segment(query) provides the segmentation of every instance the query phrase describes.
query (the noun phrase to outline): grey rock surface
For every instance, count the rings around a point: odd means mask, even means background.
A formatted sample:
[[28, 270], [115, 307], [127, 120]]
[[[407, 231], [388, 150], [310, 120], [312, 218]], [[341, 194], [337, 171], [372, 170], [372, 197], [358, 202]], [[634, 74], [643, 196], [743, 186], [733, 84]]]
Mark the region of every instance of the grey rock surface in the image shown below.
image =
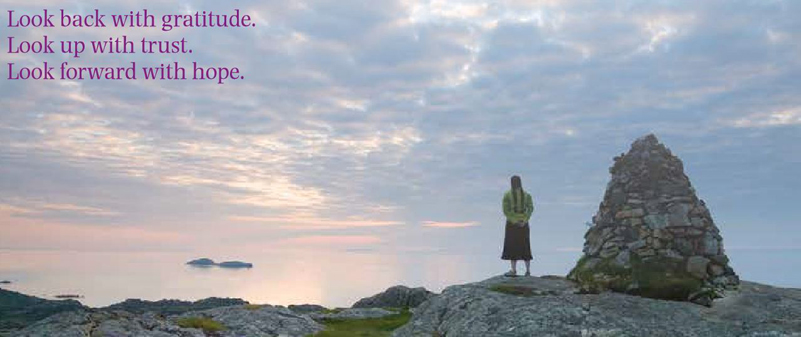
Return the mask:
[[[572, 281], [557, 277], [527, 277], [509, 278], [498, 276], [481, 282], [448, 287], [441, 294], [418, 307], [411, 321], [393, 333], [392, 337], [420, 337], [443, 336], [476, 337], [511, 336], [620, 336], [690, 337], [701, 336], [801, 336], [801, 290], [777, 288], [744, 281], [739, 290], [732, 291], [723, 298], [715, 300], [711, 308], [685, 302], [652, 299], [612, 292], [597, 294], [576, 294], [579, 289]], [[508, 294], [512, 291], [521, 295]]]
[[17, 332], [12, 336], [27, 337], [94, 337], [98, 336], [111, 337], [126, 337], [130, 336], [145, 337], [206, 337], [202, 331], [195, 329], [184, 329], [170, 321], [154, 315], [136, 315], [125, 312], [99, 311], [95, 312], [85, 311], [76, 311], [55, 315], [36, 323], [21, 331]]
[[176, 315], [191, 311], [198, 311], [221, 307], [241, 305], [249, 304], [248, 302], [237, 298], [220, 298], [212, 297], [192, 302], [172, 299], [168, 300], [151, 301], [136, 299], [128, 299], [122, 302], [101, 308], [101, 310], [127, 311], [133, 313], [139, 313], [152, 312], [163, 315]]
[[436, 295], [422, 287], [412, 288], [400, 285], [389, 288], [383, 292], [370, 297], [361, 299], [351, 306], [354, 308], [386, 308], [391, 307], [398, 308], [407, 307], [412, 308], [416, 307], [431, 297]]
[[217, 308], [198, 312], [191, 312], [175, 317], [177, 319], [183, 317], [202, 317], [209, 318], [222, 323], [227, 329], [217, 335], [223, 337], [256, 336], [283, 336], [292, 337], [299, 336], [304, 337], [322, 330], [324, 326], [316, 322], [306, 315], [301, 315], [281, 306], [262, 305], [257, 307], [237, 306]]
[[[203, 337], [207, 336], [226, 337], [252, 336], [257, 337], [277, 336], [288, 337], [301, 337], [318, 332], [324, 327], [307, 316], [297, 314], [284, 307], [266, 305], [257, 307], [243, 306], [224, 307], [166, 317], [155, 313], [134, 314], [123, 311], [100, 310], [68, 312], [49, 317], [13, 334], [13, 336], [28, 337], [95, 337], [99, 336], [108, 337]], [[181, 319], [190, 317], [207, 318], [221, 323], [225, 328], [221, 331], [207, 334], [196, 328], [181, 328], [177, 322]]]

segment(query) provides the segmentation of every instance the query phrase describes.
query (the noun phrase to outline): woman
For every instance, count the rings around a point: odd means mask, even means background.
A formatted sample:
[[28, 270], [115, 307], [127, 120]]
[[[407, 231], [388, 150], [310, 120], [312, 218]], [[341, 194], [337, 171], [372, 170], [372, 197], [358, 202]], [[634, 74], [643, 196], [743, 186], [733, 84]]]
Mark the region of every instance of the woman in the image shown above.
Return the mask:
[[524, 260], [526, 268], [525, 276], [530, 276], [530, 261], [532, 258], [530, 247], [529, 232], [529, 220], [533, 211], [533, 201], [531, 195], [523, 190], [520, 177], [515, 175], [511, 179], [511, 190], [507, 191], [503, 198], [503, 209], [506, 220], [504, 246], [502, 256], [502, 260], [510, 260], [511, 264], [511, 270], [503, 275], [511, 277], [517, 277], [516, 265], [518, 260]]

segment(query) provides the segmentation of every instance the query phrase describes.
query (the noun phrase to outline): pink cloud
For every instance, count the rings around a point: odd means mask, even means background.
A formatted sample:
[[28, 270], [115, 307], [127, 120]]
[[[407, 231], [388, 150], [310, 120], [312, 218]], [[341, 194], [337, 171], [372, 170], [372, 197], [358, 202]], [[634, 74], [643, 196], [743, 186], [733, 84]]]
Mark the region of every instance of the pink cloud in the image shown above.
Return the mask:
[[243, 216], [230, 216], [229, 220], [240, 222], [248, 222], [279, 225], [283, 229], [330, 229], [345, 228], [368, 227], [380, 227], [400, 225], [402, 222], [387, 220], [353, 219], [342, 220], [311, 217], [265, 217]]
[[445, 228], [460, 228], [477, 226], [479, 224], [476, 222], [450, 222], [428, 221], [424, 221], [423, 224], [424, 227]]
[[185, 247], [190, 242], [190, 237], [182, 233], [157, 230], [132, 226], [100, 225], [67, 224], [32, 218], [26, 218], [16, 217], [13, 213], [0, 210], [0, 230], [3, 234], [0, 238], [0, 247], [14, 249], [59, 249], [82, 250], [138, 250], [173, 249], [177, 247]]
[[39, 200], [23, 200], [17, 199], [14, 204], [8, 204], [6, 203], [0, 204], [0, 214], [9, 214], [14, 216], [31, 215], [40, 214], [46, 212], [66, 212], [94, 216], [111, 216], [118, 215], [120, 213], [104, 209], [67, 203], [50, 203]]
[[278, 244], [294, 246], [300, 245], [307, 246], [350, 246], [376, 244], [383, 242], [378, 236], [364, 235], [333, 235], [329, 236], [319, 235], [314, 236], [304, 236], [291, 238], [283, 240]]

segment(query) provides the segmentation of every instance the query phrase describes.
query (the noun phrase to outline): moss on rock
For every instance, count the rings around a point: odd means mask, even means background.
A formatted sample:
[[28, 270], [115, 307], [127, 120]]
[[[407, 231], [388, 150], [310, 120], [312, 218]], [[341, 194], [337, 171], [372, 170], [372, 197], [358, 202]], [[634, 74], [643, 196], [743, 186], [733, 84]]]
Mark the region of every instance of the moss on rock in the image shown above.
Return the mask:
[[559, 293], [552, 290], [542, 290], [530, 287], [516, 285], [504, 284], [497, 284], [490, 287], [490, 290], [497, 292], [518, 296], [529, 297], [535, 296], [556, 295]]
[[646, 261], [635, 259], [632, 260], [632, 280], [637, 284], [629, 293], [645, 297], [670, 300], [687, 301], [690, 294], [694, 293], [700, 290], [702, 285], [702, 281], [691, 275], [683, 268], [684, 264], [679, 260], [659, 256], [650, 258]]
[[607, 290], [611, 290], [619, 292], [625, 292], [627, 288], [632, 282], [632, 274], [630, 269], [621, 266], [615, 263], [613, 258], [599, 258], [593, 259], [583, 256], [577, 263], [576, 267], [569, 273], [568, 278], [579, 283], [581, 291], [589, 293], [597, 293]]
[[377, 318], [355, 319], [324, 319], [323, 322], [326, 327], [326, 329], [308, 337], [350, 337], [354, 336], [367, 337], [389, 337], [394, 330], [407, 323], [411, 319], [412, 313], [407, 309], [402, 309], [395, 314]]
[[221, 331], [227, 329], [222, 323], [206, 317], [187, 317], [176, 320], [177, 325], [183, 328], [193, 328], [202, 330], [205, 333], [213, 333]]
[[658, 256], [642, 259], [635, 256], [631, 258], [629, 269], [618, 265], [613, 258], [597, 259], [593, 262], [586, 256], [581, 258], [567, 277], [578, 283], [582, 291], [590, 293], [596, 293], [608, 290], [651, 298], [684, 301], [692, 294], [701, 290], [702, 282], [685, 271], [681, 260]]

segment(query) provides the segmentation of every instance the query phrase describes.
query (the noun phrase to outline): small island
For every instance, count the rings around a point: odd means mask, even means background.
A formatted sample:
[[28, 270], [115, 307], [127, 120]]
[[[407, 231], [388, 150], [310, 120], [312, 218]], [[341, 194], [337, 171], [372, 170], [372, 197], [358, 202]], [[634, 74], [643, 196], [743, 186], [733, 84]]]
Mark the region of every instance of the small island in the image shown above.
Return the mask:
[[61, 299], [79, 299], [84, 297], [82, 295], [72, 294], [61, 294], [59, 295], [55, 295], [54, 298]]
[[238, 261], [224, 261], [226, 262], [219, 263], [218, 266], [222, 268], [252, 268], [254, 264]]
[[187, 262], [187, 266], [188, 265], [195, 267], [204, 267], [202, 268], [212, 267], [216, 266], [222, 268], [235, 269], [252, 268], [254, 264], [240, 261], [227, 261], [219, 263], [214, 262], [212, 259], [206, 258], [200, 258]]
[[213, 260], [206, 258], [199, 258], [201, 259], [197, 259], [187, 262], [186, 264], [188, 265], [200, 267], [208, 267], [215, 266], [216, 264]]

